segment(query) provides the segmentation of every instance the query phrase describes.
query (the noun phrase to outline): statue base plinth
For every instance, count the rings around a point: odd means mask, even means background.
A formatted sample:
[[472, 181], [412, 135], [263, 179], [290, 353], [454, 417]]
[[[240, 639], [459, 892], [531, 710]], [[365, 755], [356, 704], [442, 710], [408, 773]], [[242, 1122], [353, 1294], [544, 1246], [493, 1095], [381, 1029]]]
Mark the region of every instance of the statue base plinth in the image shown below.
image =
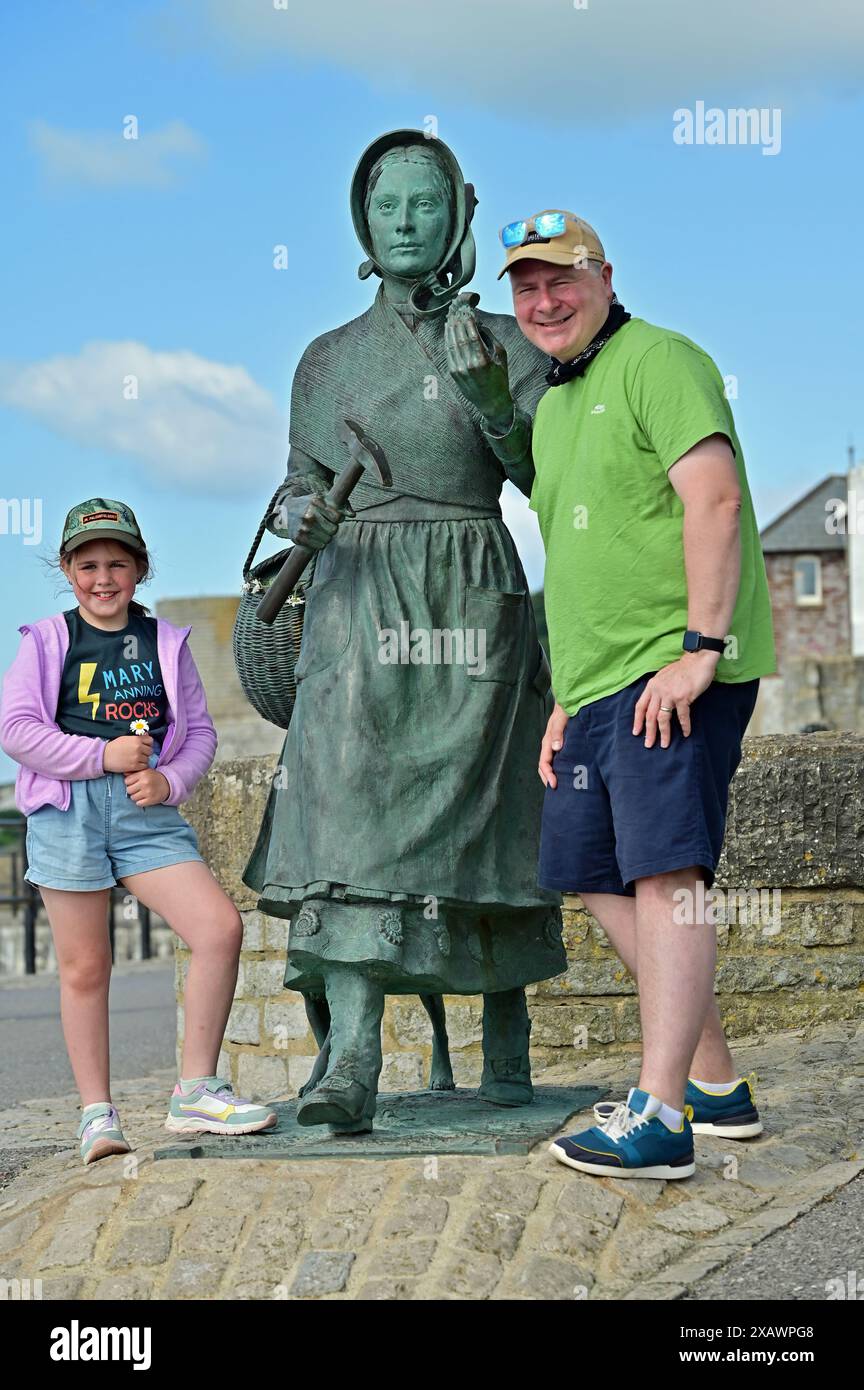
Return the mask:
[[578, 1128], [589, 1128], [595, 1121], [590, 1107], [609, 1093], [606, 1087], [585, 1085], [572, 1087], [539, 1085], [534, 1087], [534, 1099], [528, 1106], [504, 1107], [481, 1101], [474, 1089], [379, 1094], [372, 1133], [335, 1136], [326, 1125], [303, 1128], [296, 1123], [297, 1100], [272, 1103], [279, 1116], [279, 1123], [272, 1129], [248, 1136], [191, 1135], [155, 1152], [154, 1159], [249, 1159], [394, 1158], [440, 1154], [525, 1155], [539, 1142], [556, 1134], [576, 1112], [582, 1112]]

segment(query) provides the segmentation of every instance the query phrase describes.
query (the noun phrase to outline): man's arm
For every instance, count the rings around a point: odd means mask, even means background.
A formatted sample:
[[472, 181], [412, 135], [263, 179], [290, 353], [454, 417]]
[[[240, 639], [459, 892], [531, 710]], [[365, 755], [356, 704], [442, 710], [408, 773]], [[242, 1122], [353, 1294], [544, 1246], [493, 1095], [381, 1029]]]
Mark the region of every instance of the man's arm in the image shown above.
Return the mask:
[[[688, 595], [688, 628], [703, 632], [707, 636], [725, 638], [734, 611], [740, 576], [740, 490], [731, 443], [725, 434], [716, 433], [704, 438], [668, 467], [668, 477], [684, 506], [683, 539]], [[675, 711], [685, 737], [691, 733], [689, 706], [711, 684], [721, 654], [708, 651], [682, 653], [678, 659], [654, 674], [634, 708], [633, 734], [641, 733], [644, 720], [646, 746], [652, 746], [659, 728], [662, 748], [670, 745], [671, 711]]]
[[[700, 441], [669, 468], [667, 477], [684, 505], [683, 542], [688, 594], [688, 628], [713, 637], [725, 637], [734, 612], [740, 578], [740, 517], [742, 498], [733, 450], [727, 435], [716, 433]], [[713, 672], [721, 657], [718, 652], [683, 653], [681, 658]]]
[[[687, 625], [713, 637], [725, 637], [733, 615], [740, 577], [740, 515], [743, 480], [739, 483], [734, 424], [720, 373], [710, 357], [699, 347], [678, 335], [666, 334], [642, 355], [625, 384], [632, 411], [651, 449], [683, 504], [682, 538], [688, 595]], [[711, 685], [721, 654], [681, 652], [680, 656], [652, 677], [635, 707], [634, 733], [640, 733], [644, 720], [647, 746], [652, 746], [659, 726], [662, 747], [668, 746], [671, 723], [676, 714], [685, 737], [690, 733], [689, 705]]]

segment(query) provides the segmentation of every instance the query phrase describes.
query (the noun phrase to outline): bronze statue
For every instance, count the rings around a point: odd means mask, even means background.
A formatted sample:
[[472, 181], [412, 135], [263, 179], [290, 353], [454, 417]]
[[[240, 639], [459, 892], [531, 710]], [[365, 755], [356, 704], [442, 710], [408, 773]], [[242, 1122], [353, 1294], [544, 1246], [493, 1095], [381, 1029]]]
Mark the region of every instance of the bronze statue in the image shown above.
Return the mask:
[[[484, 994], [482, 1098], [498, 1105], [528, 1104], [532, 1098], [524, 985], [564, 971], [559, 895], [537, 888], [536, 866], [543, 787], [537, 773], [538, 752], [552, 703], [548, 665], [538, 639], [524, 571], [498, 505], [505, 476], [531, 491], [530, 420], [543, 389], [548, 360], [521, 335], [513, 318], [475, 310], [477, 296], [458, 294], [474, 272], [473, 193], [446, 144], [404, 129], [376, 139], [360, 159], [350, 191], [354, 225], [366, 257], [359, 275], [382, 277], [373, 305], [360, 317], [314, 340], [303, 354], [293, 383], [287, 476], [267, 527], [317, 552], [296, 676], [297, 700], [256, 845], [243, 876], [265, 912], [290, 919], [285, 986], [302, 992], [322, 1056], [298, 1106], [297, 1121], [352, 1133], [371, 1129], [382, 1059], [380, 1027], [386, 993], [421, 994], [432, 1016], [436, 1040], [432, 1086], [452, 1087], [439, 994]], [[357, 422], [386, 458], [393, 486], [366, 470], [345, 506], [331, 506], [323, 497], [348, 460], [344, 420]]]

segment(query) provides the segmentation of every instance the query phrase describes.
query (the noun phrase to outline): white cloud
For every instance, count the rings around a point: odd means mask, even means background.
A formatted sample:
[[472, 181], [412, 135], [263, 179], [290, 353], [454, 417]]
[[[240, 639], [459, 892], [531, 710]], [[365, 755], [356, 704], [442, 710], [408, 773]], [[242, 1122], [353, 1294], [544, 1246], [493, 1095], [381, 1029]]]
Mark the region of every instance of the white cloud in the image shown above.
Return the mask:
[[214, 362], [187, 351], [156, 352], [142, 343], [132, 342], [95, 342], [85, 345], [77, 355], [57, 356], [30, 364], [0, 363], [0, 403], [24, 412], [75, 443], [140, 461], [152, 479], [179, 489], [228, 493], [247, 489], [252, 485], [273, 486], [282, 473], [287, 452], [287, 424], [269, 393], [257, 384], [242, 366]]
[[[126, 138], [122, 123], [114, 133], [71, 131], [38, 120], [30, 123], [28, 132], [30, 145], [40, 158], [44, 172], [53, 178], [93, 186], [112, 187], [126, 185], [162, 187], [177, 183], [177, 174], [169, 161], [200, 157], [206, 149], [203, 139], [181, 120], [174, 121], [157, 130], [150, 130], [145, 122], [139, 120], [136, 138]], [[127, 116], [126, 130], [134, 130]]]
[[[576, 142], [582, 129], [621, 122], [650, 109], [671, 111], [701, 98], [719, 106], [792, 103], [802, 91], [860, 91], [864, 11], [859, 0], [724, 0], [722, 6], [683, 0], [591, 0], [580, 10], [569, 0], [426, 0], [331, 0], [324, 6], [289, 0], [278, 10], [272, 0], [241, 4], [234, 0], [177, 0], [159, 22], [177, 45], [214, 45], [234, 63], [290, 58], [313, 63], [328, 61], [396, 91], [414, 88], [493, 108], [513, 118], [572, 128]], [[410, 123], [421, 125], [424, 111]]]

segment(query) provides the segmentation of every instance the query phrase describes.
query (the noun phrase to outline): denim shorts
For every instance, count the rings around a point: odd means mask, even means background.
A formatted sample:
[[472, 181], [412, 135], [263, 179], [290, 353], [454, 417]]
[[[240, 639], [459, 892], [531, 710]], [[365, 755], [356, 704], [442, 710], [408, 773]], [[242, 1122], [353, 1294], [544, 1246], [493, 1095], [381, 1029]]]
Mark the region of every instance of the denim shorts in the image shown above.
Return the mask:
[[36, 885], [72, 891], [91, 891], [110, 887], [126, 876], [190, 860], [202, 860], [195, 830], [183, 817], [177, 807], [161, 804], [140, 808], [128, 794], [123, 773], [109, 772], [98, 778], [70, 780], [71, 803], [66, 811], [52, 806], [41, 806], [27, 818], [26, 848], [28, 864], [25, 880]]
[[568, 721], [562, 748], [552, 758], [557, 788], [546, 787], [543, 809], [538, 880], [541, 887], [570, 893], [595, 892], [634, 896], [634, 880], [692, 866], [704, 866], [706, 887], [712, 886], [724, 838], [729, 785], [741, 758], [741, 741], [757, 700], [759, 678], [739, 683], [712, 682], [690, 707], [691, 734], [685, 738], [673, 713], [670, 746], [662, 749], [658, 732], [652, 747], [646, 749], [644, 724], [639, 736], [632, 733], [634, 708], [653, 672], [649, 672], [618, 692], [585, 705]]

